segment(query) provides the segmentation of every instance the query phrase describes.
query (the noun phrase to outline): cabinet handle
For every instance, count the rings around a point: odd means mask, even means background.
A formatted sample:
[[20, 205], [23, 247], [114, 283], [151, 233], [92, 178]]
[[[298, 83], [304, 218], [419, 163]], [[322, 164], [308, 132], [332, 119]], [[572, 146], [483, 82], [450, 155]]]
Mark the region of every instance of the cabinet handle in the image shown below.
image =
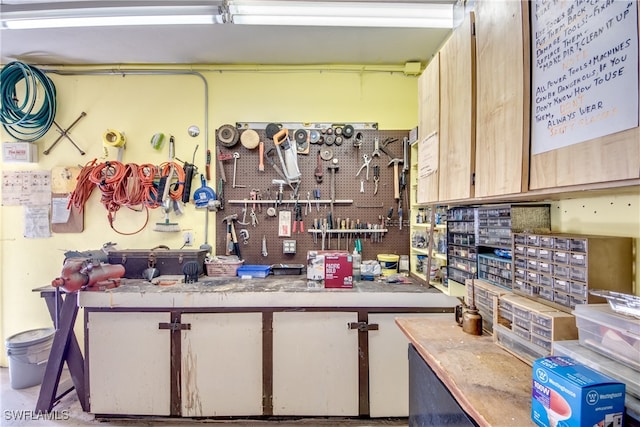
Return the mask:
[[371, 330], [379, 330], [379, 325], [377, 324], [369, 324], [365, 322], [352, 322], [348, 323], [348, 329], [356, 329], [360, 332], [367, 332]]

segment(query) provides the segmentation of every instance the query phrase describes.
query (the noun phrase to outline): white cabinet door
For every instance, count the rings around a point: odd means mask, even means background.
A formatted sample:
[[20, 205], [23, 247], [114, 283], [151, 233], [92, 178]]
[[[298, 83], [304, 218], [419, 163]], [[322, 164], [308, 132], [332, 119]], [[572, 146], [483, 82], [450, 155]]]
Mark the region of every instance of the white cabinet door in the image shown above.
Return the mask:
[[170, 332], [166, 330], [159, 330], [158, 323], [170, 322], [170, 313], [90, 312], [88, 316], [88, 358], [90, 389], [90, 411], [96, 414], [149, 415], [170, 415]]
[[278, 312], [273, 315], [273, 415], [343, 416], [358, 416], [358, 331], [348, 329], [348, 323], [357, 321], [357, 313], [337, 312]]
[[368, 324], [379, 324], [379, 330], [369, 330], [369, 371], [370, 417], [407, 417], [409, 412], [408, 397], [409, 384], [408, 363], [408, 340], [393, 320], [397, 317], [418, 317], [449, 316], [454, 323], [454, 314], [400, 313], [396, 314], [380, 313], [370, 313], [368, 317]]
[[184, 313], [181, 318], [181, 324], [190, 324], [190, 330], [182, 330], [182, 368], [182, 415], [186, 417], [261, 415], [263, 411], [262, 404], [262, 313]]

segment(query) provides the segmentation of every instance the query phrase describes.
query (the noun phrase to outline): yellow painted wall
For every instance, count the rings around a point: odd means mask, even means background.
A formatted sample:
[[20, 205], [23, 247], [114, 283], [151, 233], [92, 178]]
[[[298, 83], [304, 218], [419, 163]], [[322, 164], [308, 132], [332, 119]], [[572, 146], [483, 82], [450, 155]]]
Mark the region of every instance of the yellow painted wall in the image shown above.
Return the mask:
[[[202, 78], [194, 75], [67, 75], [49, 74], [57, 89], [58, 112], [55, 120], [65, 129], [84, 111], [88, 114], [69, 132], [73, 139], [87, 154], [82, 157], [69, 141], [62, 139], [47, 157], [41, 153], [58, 137], [53, 129], [38, 143], [40, 160], [37, 164], [0, 164], [2, 170], [49, 169], [56, 166], [83, 165], [95, 158], [103, 162], [102, 135], [106, 129], [115, 129], [125, 133], [128, 142], [123, 163], [161, 163], [169, 157], [167, 145], [161, 153], [150, 149], [149, 140], [156, 131], [174, 135], [176, 139], [176, 156], [183, 160], [191, 161], [195, 146], [199, 145], [195, 164], [204, 170], [205, 92], [208, 93], [208, 133], [210, 147], [215, 154], [215, 131], [220, 125], [239, 121], [270, 122], [297, 121], [378, 122], [381, 129], [409, 129], [417, 124], [417, 78], [403, 75], [402, 67], [373, 70], [358, 66], [344, 67], [327, 66], [323, 67], [274, 67], [198, 69], [208, 84], [207, 92]], [[51, 325], [44, 301], [32, 289], [49, 283], [60, 274], [65, 250], [97, 249], [105, 242], [116, 242], [121, 249], [148, 248], [163, 244], [175, 249], [182, 245], [182, 233], [161, 233], [152, 231], [152, 224], [163, 220], [160, 210], [151, 211], [149, 225], [140, 233], [130, 236], [119, 235], [110, 228], [104, 208], [99, 201], [99, 192], [95, 190], [85, 208], [85, 232], [78, 234], [55, 234], [45, 239], [24, 239], [23, 234], [23, 207], [3, 205], [0, 209], [0, 259], [1, 263], [0, 290], [0, 338], [3, 344], [0, 365], [6, 365], [5, 338], [22, 331]], [[184, 230], [193, 230], [196, 248], [204, 242], [204, 213], [188, 205], [184, 216], [171, 218]], [[139, 229], [145, 223], [145, 214], [122, 208], [116, 213], [115, 228], [125, 234]], [[194, 124], [200, 127], [202, 133], [194, 139], [187, 135], [187, 128]], [[208, 242], [215, 242], [215, 227], [210, 226]], [[72, 70], [96, 72], [94, 68], [86, 67]], [[110, 148], [109, 158], [115, 159], [115, 150]], [[2, 141], [9, 140], [6, 133], [1, 133]], [[210, 224], [215, 220], [215, 214], [210, 214]], [[215, 158], [212, 167], [215, 172]]]

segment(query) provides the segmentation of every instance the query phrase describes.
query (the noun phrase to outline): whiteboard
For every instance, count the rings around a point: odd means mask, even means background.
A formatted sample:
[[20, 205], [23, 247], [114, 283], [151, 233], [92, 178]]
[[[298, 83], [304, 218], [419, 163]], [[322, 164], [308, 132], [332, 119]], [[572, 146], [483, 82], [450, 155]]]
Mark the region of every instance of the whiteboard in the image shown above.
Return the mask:
[[532, 73], [531, 154], [539, 154], [638, 126], [638, 1], [606, 0], [591, 1], [577, 0], [539, 0], [531, 3], [532, 39], [531, 59]]

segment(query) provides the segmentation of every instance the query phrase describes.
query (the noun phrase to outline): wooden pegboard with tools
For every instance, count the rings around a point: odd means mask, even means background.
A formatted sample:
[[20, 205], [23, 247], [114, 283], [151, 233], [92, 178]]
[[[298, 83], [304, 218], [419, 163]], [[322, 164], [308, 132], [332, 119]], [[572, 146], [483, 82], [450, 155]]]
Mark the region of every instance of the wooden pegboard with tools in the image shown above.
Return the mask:
[[[374, 259], [378, 253], [406, 254], [409, 246], [409, 164], [405, 170], [405, 188], [401, 195], [403, 218], [401, 227], [398, 214], [399, 201], [394, 186], [402, 180], [404, 155], [403, 141], [410, 134], [408, 130], [379, 131], [376, 124], [366, 123], [341, 124], [253, 123], [237, 123], [222, 126], [216, 130], [216, 149], [215, 158], [218, 168], [216, 187], [219, 194], [222, 188], [224, 208], [217, 213], [216, 226], [216, 253], [221, 255], [235, 252], [228, 250], [226, 218], [235, 217], [234, 229], [245, 264], [306, 264], [307, 251], [322, 249], [322, 232], [309, 232], [315, 226], [321, 228], [323, 220], [333, 220], [333, 230], [328, 224], [325, 236], [325, 249], [353, 251], [356, 238], [361, 238], [363, 260]], [[331, 216], [331, 167], [335, 167], [335, 199]], [[298, 171], [288, 161], [286, 147], [288, 142], [295, 157]], [[299, 184], [287, 185], [285, 180], [299, 172]], [[374, 169], [379, 179], [377, 193], [374, 195], [375, 186]], [[369, 162], [368, 180], [364, 158], [365, 154]], [[301, 220], [296, 222], [296, 199]], [[227, 182], [221, 187], [221, 179], [223, 174]], [[266, 241], [266, 257], [262, 252]], [[394, 169], [399, 177], [394, 181]], [[390, 161], [396, 159], [396, 168]], [[300, 222], [305, 226], [303, 233]], [[361, 231], [352, 233], [353, 228]], [[297, 199], [294, 190], [297, 186]]]

